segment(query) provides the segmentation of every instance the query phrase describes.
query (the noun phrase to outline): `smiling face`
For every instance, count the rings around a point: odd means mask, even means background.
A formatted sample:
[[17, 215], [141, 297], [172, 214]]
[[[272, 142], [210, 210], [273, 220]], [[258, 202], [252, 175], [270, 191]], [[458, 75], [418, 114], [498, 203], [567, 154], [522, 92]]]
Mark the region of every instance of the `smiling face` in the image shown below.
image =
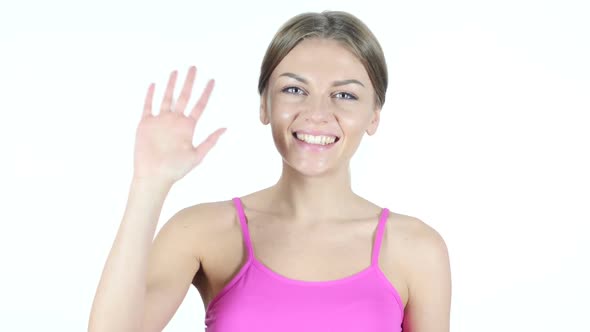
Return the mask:
[[[309, 175], [318, 175], [340, 167], [348, 167], [349, 161], [357, 149], [365, 133], [371, 135], [375, 133], [379, 122], [380, 107], [376, 103], [375, 93], [369, 77], [364, 67], [358, 58], [339, 42], [331, 39], [311, 38], [302, 41], [289, 52], [272, 72], [266, 89], [261, 98], [260, 120], [264, 124], [270, 124], [275, 145], [285, 162], [301, 173]], [[316, 136], [297, 135], [305, 132]], [[320, 134], [328, 137], [316, 137]]]

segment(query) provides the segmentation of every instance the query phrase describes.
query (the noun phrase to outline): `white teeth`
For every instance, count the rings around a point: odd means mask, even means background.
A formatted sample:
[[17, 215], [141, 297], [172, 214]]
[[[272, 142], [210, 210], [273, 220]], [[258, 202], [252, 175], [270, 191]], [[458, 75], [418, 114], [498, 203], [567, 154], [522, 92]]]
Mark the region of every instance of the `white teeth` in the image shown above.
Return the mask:
[[296, 133], [296, 137], [300, 140], [304, 141], [310, 144], [314, 144], [321, 145], [331, 144], [335, 142], [336, 138], [335, 136], [322, 136], [324, 135], [316, 136], [306, 134]]

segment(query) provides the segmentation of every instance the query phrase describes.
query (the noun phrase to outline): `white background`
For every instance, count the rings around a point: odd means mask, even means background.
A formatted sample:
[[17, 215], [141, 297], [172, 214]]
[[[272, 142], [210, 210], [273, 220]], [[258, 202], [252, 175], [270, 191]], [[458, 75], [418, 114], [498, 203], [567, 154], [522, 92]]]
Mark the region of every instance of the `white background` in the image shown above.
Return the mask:
[[[278, 179], [281, 163], [268, 128], [258, 121], [257, 82], [262, 55], [275, 32], [283, 22], [302, 11], [347, 10], [363, 20], [381, 41], [388, 63], [390, 82], [378, 134], [365, 138], [352, 162], [354, 191], [377, 204], [421, 219], [440, 232], [449, 247], [453, 277], [452, 331], [589, 331], [589, 287], [590, 157], [590, 12], [586, 1], [397, 1], [297, 1], [291, 2], [229, 1], [3, 1], [0, 7], [0, 199], [0, 331], [85, 331], [94, 291], [126, 204], [132, 170], [134, 135], [149, 82], [156, 82], [155, 106], [159, 104], [169, 72], [178, 68], [181, 83], [190, 64], [198, 67], [194, 101], [209, 78], [216, 78], [216, 87], [195, 134], [195, 145], [220, 126], [229, 128], [202, 164], [174, 186], [164, 204], [159, 227], [177, 210], [200, 202], [230, 199], [268, 186]], [[193, 287], [165, 331], [202, 331], [205, 312], [198, 293]]]

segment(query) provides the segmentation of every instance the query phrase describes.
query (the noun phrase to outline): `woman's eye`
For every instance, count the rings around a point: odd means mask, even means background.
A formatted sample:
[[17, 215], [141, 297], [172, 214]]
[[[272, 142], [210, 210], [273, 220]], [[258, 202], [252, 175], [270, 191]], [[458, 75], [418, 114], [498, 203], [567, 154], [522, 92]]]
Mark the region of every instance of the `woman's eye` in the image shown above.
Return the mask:
[[340, 96], [339, 99], [354, 100], [358, 99], [353, 95], [349, 93], [344, 92], [340, 92], [335, 94], [336, 96]]
[[[287, 87], [282, 90], [281, 91], [288, 94], [299, 95], [304, 95], [305, 91], [300, 88], [293, 86], [289, 87]], [[356, 100], [359, 99], [355, 96], [349, 93], [344, 92], [340, 92], [335, 94], [336, 98], [340, 99], [351, 100]]]
[[282, 90], [282, 92], [285, 92], [291, 94], [296, 94], [298, 95], [303, 94], [303, 90], [297, 87], [288, 87]]

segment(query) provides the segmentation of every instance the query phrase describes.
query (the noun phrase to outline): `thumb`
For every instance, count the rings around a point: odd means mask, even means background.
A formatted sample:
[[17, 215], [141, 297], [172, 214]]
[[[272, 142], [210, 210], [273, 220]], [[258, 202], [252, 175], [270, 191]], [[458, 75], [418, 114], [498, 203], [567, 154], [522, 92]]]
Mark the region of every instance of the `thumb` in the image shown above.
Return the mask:
[[201, 163], [204, 158], [217, 142], [220, 136], [225, 132], [227, 128], [221, 128], [216, 131], [208, 136], [201, 144], [193, 149], [192, 159], [192, 163], [193, 167], [194, 167]]

